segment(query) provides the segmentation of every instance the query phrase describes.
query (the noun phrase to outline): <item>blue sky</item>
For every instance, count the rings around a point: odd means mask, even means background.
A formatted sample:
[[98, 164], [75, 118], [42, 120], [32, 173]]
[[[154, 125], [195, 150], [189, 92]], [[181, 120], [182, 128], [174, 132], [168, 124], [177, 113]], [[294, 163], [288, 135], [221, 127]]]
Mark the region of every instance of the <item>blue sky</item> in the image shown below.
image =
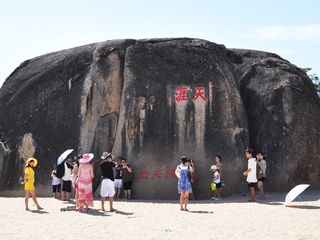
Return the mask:
[[53, 1], [27, 0], [0, 0], [0, 27], [1, 35], [0, 54], [0, 87], [8, 75], [23, 61], [46, 53], [90, 43], [112, 39], [131, 38], [176, 37], [190, 37], [201, 38], [225, 45], [230, 48], [238, 48], [255, 49], [274, 52], [300, 67], [311, 67], [313, 72], [320, 75], [320, 61], [319, 57], [320, 43], [320, 1], [314, 0], [284, 0], [280, 1], [228, 0], [221, 1], [213, 0], [175, 0], [148, 1], [144, 0], [90, 0], [57, 0]]

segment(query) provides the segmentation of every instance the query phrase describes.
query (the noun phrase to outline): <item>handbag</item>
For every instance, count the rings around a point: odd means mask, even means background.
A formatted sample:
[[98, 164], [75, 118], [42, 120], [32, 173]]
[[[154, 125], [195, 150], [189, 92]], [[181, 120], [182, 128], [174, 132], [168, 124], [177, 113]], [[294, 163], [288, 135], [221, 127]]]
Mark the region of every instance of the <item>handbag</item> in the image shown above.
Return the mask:
[[215, 180], [213, 180], [210, 185], [211, 186], [211, 190], [214, 191], [216, 190], [216, 185], [214, 181]]

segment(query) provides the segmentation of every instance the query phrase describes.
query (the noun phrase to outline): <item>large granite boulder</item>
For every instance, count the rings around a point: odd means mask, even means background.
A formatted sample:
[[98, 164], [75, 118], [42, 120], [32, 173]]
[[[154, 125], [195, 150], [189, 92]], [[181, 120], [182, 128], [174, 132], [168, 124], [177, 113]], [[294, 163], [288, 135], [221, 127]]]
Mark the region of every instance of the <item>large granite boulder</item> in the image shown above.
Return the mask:
[[116, 156], [121, 155], [127, 158], [134, 168], [135, 175], [134, 192], [136, 198], [157, 198], [170, 199], [178, 197], [174, 170], [182, 154], [196, 160], [199, 182], [194, 189], [198, 198], [208, 198], [211, 194], [209, 185], [211, 177], [209, 170], [214, 154], [221, 154], [224, 158], [224, 178], [226, 195], [246, 189], [242, 172], [247, 165], [243, 155], [245, 148], [251, 144], [255, 149], [267, 152], [270, 167], [268, 173], [273, 189], [284, 190], [293, 184], [303, 181], [312, 183], [314, 187], [319, 186], [319, 159], [316, 154], [320, 146], [317, 134], [320, 110], [319, 100], [309, 79], [299, 69], [275, 55], [260, 52], [228, 49], [221, 45], [198, 39], [152, 39], [148, 40], [117, 40], [88, 45], [41, 56], [24, 62], [8, 77], [0, 91], [0, 141], [4, 143], [0, 149], [0, 189], [9, 194], [23, 188], [19, 184], [22, 174], [24, 157], [34, 154], [39, 160], [36, 180], [39, 193], [50, 194], [50, 172], [59, 154], [68, 148], [76, 148], [76, 153], [93, 152], [96, 156], [93, 162], [96, 174], [94, 188], [100, 183], [99, 156], [104, 151], [112, 151]]
[[297, 184], [304, 183], [308, 183], [315, 187], [320, 187], [320, 100], [311, 81], [307, 75], [299, 68], [275, 54], [249, 50], [231, 49], [228, 53], [229, 58], [232, 60], [241, 82], [241, 94], [248, 116], [250, 139], [251, 146], [255, 149], [266, 153], [269, 165], [268, 174], [270, 179], [268, 188], [276, 191], [285, 190]]

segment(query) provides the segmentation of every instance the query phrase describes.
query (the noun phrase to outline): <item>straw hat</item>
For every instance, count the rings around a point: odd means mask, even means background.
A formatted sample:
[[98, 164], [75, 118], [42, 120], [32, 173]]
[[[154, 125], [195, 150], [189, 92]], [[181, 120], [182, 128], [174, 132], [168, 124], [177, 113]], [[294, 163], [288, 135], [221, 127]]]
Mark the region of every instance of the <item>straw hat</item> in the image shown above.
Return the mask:
[[26, 161], [26, 165], [25, 166], [27, 167], [31, 161], [34, 161], [34, 166], [35, 168], [38, 162], [37, 159], [33, 158], [28, 158]]
[[83, 154], [81, 159], [79, 161], [80, 164], [83, 164], [88, 163], [93, 159], [94, 155], [95, 154], [89, 153], [85, 154]]
[[216, 165], [212, 165], [210, 169], [210, 171], [213, 171], [218, 169], [218, 167]]

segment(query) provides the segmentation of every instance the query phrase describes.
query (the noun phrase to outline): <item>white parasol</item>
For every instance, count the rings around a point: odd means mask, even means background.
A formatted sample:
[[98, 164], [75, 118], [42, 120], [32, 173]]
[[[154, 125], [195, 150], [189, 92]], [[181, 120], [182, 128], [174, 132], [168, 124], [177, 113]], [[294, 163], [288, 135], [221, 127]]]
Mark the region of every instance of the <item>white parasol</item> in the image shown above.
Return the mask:
[[288, 194], [286, 196], [285, 200], [284, 205], [287, 206], [297, 197], [311, 185], [308, 184], [301, 184], [294, 187], [294, 188], [290, 190]]
[[61, 154], [57, 161], [57, 163], [58, 165], [62, 163], [67, 157], [67, 156], [73, 152], [75, 150], [73, 149], [69, 149], [67, 150]]

